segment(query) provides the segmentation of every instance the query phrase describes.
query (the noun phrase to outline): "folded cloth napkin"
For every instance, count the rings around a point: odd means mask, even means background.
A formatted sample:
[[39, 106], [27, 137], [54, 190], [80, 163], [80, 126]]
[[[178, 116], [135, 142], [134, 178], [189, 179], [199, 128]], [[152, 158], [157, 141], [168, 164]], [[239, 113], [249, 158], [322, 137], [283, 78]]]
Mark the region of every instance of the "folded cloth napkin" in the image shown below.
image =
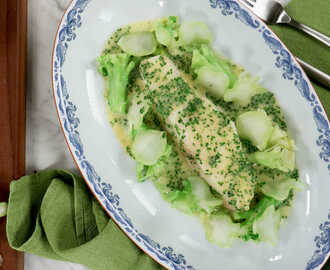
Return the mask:
[[117, 226], [105, 213], [99, 204], [93, 197], [87, 188], [82, 178], [64, 170], [49, 170], [32, 175], [24, 177], [17, 181], [12, 182], [10, 188], [10, 194], [7, 213], [7, 236], [10, 246], [14, 249], [53, 259], [73, 262], [85, 265], [94, 270], [153, 270], [164, 269], [131, 242]]

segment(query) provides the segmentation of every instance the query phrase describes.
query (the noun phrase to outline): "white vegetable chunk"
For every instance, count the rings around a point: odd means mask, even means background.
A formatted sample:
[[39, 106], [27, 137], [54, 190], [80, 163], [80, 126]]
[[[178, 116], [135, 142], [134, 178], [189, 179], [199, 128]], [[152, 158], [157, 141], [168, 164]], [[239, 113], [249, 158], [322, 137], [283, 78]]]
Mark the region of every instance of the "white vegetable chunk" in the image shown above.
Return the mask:
[[275, 246], [277, 244], [278, 232], [280, 224], [281, 217], [279, 212], [275, 210], [274, 205], [270, 205], [264, 212], [261, 217], [258, 218], [254, 221], [253, 226], [253, 233], [258, 234], [261, 241], [264, 241], [269, 243]]
[[208, 67], [204, 66], [206, 67], [201, 67], [197, 72], [197, 80], [199, 84], [203, 87], [213, 96], [217, 98], [222, 98], [225, 92], [225, 91], [229, 86], [230, 81], [228, 77], [225, 73], [221, 72], [214, 71], [212, 68]]
[[252, 111], [241, 114], [237, 119], [236, 123], [238, 132], [240, 137], [248, 140], [261, 151], [265, 149], [271, 136], [273, 131], [272, 120], [267, 116], [266, 112], [262, 110]]
[[233, 223], [230, 217], [226, 215], [216, 215], [205, 218], [204, 223], [205, 228], [206, 232], [206, 236], [209, 241], [221, 247], [231, 247], [233, 239], [245, 234], [245, 229], [238, 224]]
[[224, 100], [227, 102], [233, 102], [241, 106], [245, 106], [249, 104], [253, 96], [259, 93], [265, 92], [258, 84], [258, 78], [254, 78], [252, 77], [247, 73], [242, 73], [239, 77], [235, 84], [233, 88], [229, 89], [227, 89], [224, 95]]
[[136, 56], [144, 56], [149, 55], [155, 52], [157, 46], [157, 42], [154, 36], [151, 32], [136, 32], [128, 34], [120, 38], [118, 44], [123, 51], [131, 55]]
[[199, 22], [186, 22], [181, 25], [179, 32], [180, 42], [184, 45], [186, 45], [196, 43], [208, 43], [212, 41], [212, 35], [206, 24]]
[[264, 194], [277, 200], [282, 201], [288, 198], [289, 194], [289, 193], [292, 189], [296, 190], [300, 190], [303, 188], [303, 184], [295, 179], [287, 178], [289, 179], [281, 179], [274, 181], [265, 183], [261, 188], [261, 190]]
[[155, 130], [141, 130], [136, 136], [132, 145], [132, 152], [136, 160], [141, 163], [145, 165], [152, 165], [156, 164], [159, 159], [164, 153], [166, 149], [167, 142], [165, 134], [166, 133]]

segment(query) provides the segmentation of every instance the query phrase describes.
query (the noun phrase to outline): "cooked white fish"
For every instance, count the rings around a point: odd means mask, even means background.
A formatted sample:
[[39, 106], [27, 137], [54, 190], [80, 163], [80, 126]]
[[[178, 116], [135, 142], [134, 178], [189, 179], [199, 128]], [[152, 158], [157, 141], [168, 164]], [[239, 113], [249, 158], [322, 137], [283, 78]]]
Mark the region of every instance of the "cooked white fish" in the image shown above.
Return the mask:
[[230, 209], [248, 210], [255, 191], [255, 179], [253, 169], [242, 150], [242, 146], [233, 122], [195, 87], [189, 81], [178, 69], [171, 60], [163, 56], [156, 56], [143, 61], [140, 66], [142, 76], [146, 86], [149, 91], [148, 97], [151, 101], [156, 112], [164, 127], [171, 136], [181, 151], [189, 162], [200, 174], [203, 179], [213, 188], [218, 192], [223, 195], [226, 207]]

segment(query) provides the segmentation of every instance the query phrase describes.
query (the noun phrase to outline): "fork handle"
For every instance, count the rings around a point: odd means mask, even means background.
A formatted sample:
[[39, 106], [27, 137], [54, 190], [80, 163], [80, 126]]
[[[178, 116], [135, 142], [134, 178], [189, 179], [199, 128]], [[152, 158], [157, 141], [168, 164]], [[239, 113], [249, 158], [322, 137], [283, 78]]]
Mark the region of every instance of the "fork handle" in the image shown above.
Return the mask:
[[330, 76], [307, 63], [297, 57], [296, 58], [299, 63], [303, 68], [306, 71], [307, 75], [319, 82], [330, 90]]
[[327, 36], [315, 30], [308, 26], [298, 22], [293, 19], [292, 19], [287, 23], [290, 25], [306, 33], [323, 43], [329, 47], [330, 47], [330, 37]]

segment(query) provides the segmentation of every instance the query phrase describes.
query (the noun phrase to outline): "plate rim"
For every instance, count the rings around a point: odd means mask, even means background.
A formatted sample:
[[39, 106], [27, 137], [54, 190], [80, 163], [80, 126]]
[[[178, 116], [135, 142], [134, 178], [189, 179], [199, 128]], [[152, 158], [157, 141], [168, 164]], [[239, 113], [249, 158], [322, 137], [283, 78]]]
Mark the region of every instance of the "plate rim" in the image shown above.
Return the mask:
[[[165, 264], [157, 255], [152, 255], [147, 251], [148, 247], [143, 247], [141, 243], [134, 239], [132, 235], [123, 227], [117, 219], [119, 215], [114, 214], [108, 209], [109, 205], [106, 205], [110, 202], [102, 202], [95, 189], [95, 187], [89, 178], [80, 166], [74, 153], [73, 154], [74, 149], [70, 142], [65, 131], [65, 125], [62, 120], [59, 110], [60, 108], [56, 96], [56, 82], [55, 78], [57, 73], [55, 64], [56, 62], [55, 57], [57, 53], [57, 47], [61, 28], [64, 24], [66, 18], [75, 6], [83, 7], [81, 14], [91, 1], [92, 0], [70, 0], [70, 1], [63, 14], [58, 25], [53, 45], [51, 67], [51, 71], [52, 91], [57, 114], [65, 141], [72, 157], [79, 171], [86, 183], [92, 193], [109, 216], [116, 224], [135, 245], [141, 249], [152, 259], [167, 269], [173, 269], [177, 270], [182, 269], [187, 269], [191, 270], [196, 269], [186, 263], [185, 259], [182, 254], [176, 255], [171, 247], [164, 247], [167, 259]], [[274, 40], [280, 44], [288, 54], [293, 63], [298, 69], [302, 78], [307, 85], [310, 93], [313, 99], [321, 109], [317, 111], [325, 120], [329, 128], [330, 122], [323, 105], [320, 100], [314, 88], [306, 74], [292, 53], [276, 34], [272, 31], [273, 30], [243, 4], [242, 0], [206, 0], [213, 9], [218, 7], [221, 9], [223, 16], [232, 15], [235, 11], [233, 7], [238, 7], [243, 14], [256, 22], [269, 32], [270, 37], [275, 36]], [[313, 257], [307, 262], [306, 270], [320, 269], [326, 262], [330, 255], [330, 251], [323, 257], [321, 262], [314, 266], [309, 263], [313, 258], [316, 252], [314, 252]], [[146, 239], [143, 239], [154, 249], [154, 245], [160, 249], [160, 245], [145, 235]], [[76, 28], [72, 31], [74, 36], [70, 41], [75, 39], [75, 35], [74, 31], [81, 26], [81, 21], [79, 21], [80, 25], [76, 25]], [[242, 23], [249, 24], [250, 22], [243, 19]], [[239, 15], [235, 14], [236, 18], [241, 20], [243, 18], [238, 18]], [[111, 184], [108, 189], [110, 192], [112, 189]], [[108, 201], [106, 194], [102, 193], [102, 194]], [[328, 220], [330, 220], [330, 211], [328, 215]], [[321, 234], [322, 232], [322, 223], [320, 226]], [[93, 173], [93, 167], [92, 167], [90, 172]], [[330, 173], [330, 164], [328, 167]], [[76, 9], [75, 12], [80, 13]], [[119, 204], [119, 197], [118, 199], [118, 206]], [[314, 115], [314, 121], [316, 121]], [[330, 240], [328, 244], [330, 246]]]

